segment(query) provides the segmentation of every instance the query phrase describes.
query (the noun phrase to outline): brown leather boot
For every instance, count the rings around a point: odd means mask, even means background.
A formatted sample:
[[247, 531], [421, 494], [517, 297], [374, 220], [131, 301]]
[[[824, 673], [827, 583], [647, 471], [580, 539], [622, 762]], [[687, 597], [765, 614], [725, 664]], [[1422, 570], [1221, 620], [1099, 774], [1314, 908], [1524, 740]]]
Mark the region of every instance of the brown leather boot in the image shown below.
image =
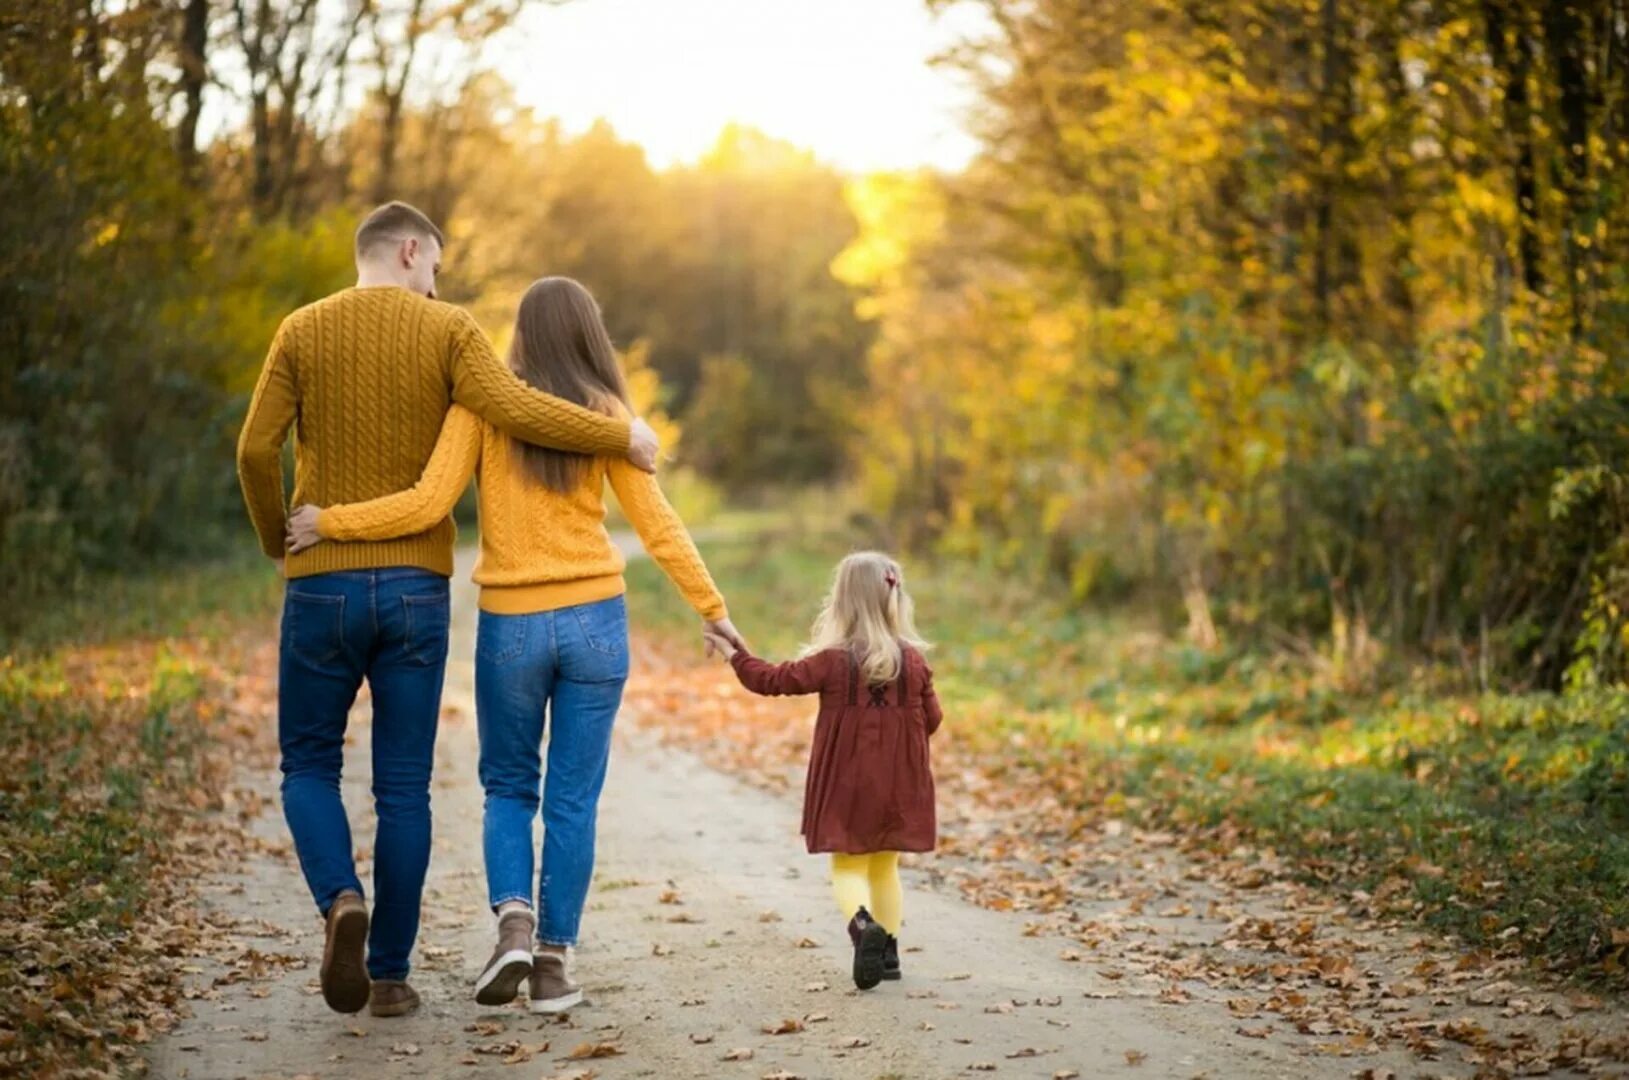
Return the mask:
[[420, 1005], [420, 997], [406, 980], [388, 980], [382, 979], [373, 981], [370, 998], [368, 1004], [370, 1014], [376, 1017], [398, 1017], [415, 1011]]
[[331, 1009], [343, 1013], [356, 1013], [369, 1003], [370, 981], [365, 965], [364, 953], [369, 927], [369, 915], [362, 897], [355, 892], [347, 891], [341, 893], [332, 903], [326, 917], [326, 932], [324, 952], [320, 970], [320, 983], [324, 999]]
[[511, 910], [500, 916], [498, 924], [498, 942], [492, 955], [476, 982], [476, 999], [479, 1004], [488, 1006], [505, 1005], [513, 1000], [521, 984], [533, 972], [532, 938], [535, 927], [535, 919], [530, 910]]

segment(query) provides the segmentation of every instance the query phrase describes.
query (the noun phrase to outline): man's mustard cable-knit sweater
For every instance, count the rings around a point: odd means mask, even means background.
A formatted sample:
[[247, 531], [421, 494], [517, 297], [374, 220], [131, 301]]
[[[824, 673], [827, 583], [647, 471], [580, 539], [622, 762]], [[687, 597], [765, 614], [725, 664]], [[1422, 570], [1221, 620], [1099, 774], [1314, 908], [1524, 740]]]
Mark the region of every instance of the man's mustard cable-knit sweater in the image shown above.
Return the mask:
[[[252, 399], [238, 445], [238, 470], [248, 510], [267, 556], [283, 556], [286, 505], [280, 455], [291, 424], [295, 427], [294, 504], [328, 505], [368, 500], [411, 486], [426, 466], [451, 403], [456, 400], [501, 429], [533, 443], [588, 453], [625, 456], [630, 436], [628, 423], [539, 392], [524, 383], [499, 360], [477, 322], [463, 310], [395, 287], [351, 288], [295, 311], [279, 326]], [[413, 566], [450, 576], [455, 528], [445, 510], [411, 530], [367, 542], [322, 544], [288, 558], [285, 571], [290, 578], [348, 569]]]
[[581, 483], [565, 494], [548, 488], [526, 470], [520, 449], [509, 436], [457, 405], [450, 412], [422, 477], [411, 489], [354, 505], [327, 506], [318, 516], [318, 533], [330, 540], [375, 540], [417, 531], [447, 515], [477, 472], [481, 551], [472, 576], [481, 587], [481, 609], [498, 614], [528, 614], [603, 600], [624, 594], [624, 557], [605, 529], [604, 485], [608, 479], [624, 512], [650, 554], [698, 614], [707, 619], [725, 618], [726, 606], [687, 531], [653, 478], [621, 458], [597, 457]]

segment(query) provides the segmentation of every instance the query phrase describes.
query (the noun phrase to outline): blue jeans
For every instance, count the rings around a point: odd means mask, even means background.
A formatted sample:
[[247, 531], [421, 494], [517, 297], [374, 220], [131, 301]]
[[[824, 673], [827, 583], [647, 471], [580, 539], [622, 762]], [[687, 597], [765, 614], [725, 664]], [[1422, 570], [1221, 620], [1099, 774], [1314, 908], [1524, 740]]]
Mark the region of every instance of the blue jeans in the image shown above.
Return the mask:
[[481, 613], [477, 643], [476, 690], [480, 751], [480, 776], [485, 792], [484, 851], [491, 906], [515, 899], [531, 904], [534, 854], [533, 828], [540, 802], [540, 750], [546, 709], [550, 719], [546, 780], [541, 781], [544, 836], [541, 871], [537, 882], [538, 940], [553, 946], [575, 945], [594, 864], [597, 806], [606, 773], [613, 725], [629, 670], [626, 606], [622, 597], [525, 616]]
[[372, 787], [378, 821], [374, 849], [374, 900], [367, 967], [373, 979], [405, 979], [416, 935], [431, 839], [429, 789], [448, 641], [449, 587], [446, 578], [413, 567], [331, 572], [292, 580], [286, 587], [279, 666], [279, 733], [284, 811], [308, 886], [323, 914], [342, 890], [363, 891], [355, 869], [350, 829], [341, 796], [340, 782], [348, 714], [364, 677], [373, 694]]

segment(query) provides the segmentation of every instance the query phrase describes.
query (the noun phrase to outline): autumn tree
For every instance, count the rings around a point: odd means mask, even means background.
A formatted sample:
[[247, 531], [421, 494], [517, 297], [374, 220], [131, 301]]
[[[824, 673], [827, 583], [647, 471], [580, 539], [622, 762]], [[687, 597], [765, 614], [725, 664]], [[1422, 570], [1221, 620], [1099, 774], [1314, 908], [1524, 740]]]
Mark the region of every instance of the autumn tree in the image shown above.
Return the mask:
[[[869, 472], [873, 496], [903, 527], [922, 528], [923, 494], [886, 476], [933, 476], [934, 536], [952, 549], [995, 551], [1012, 564], [1059, 576], [1083, 594], [1147, 582], [1168, 591], [1201, 642], [1222, 632], [1332, 636], [1338, 663], [1369, 671], [1381, 657], [1424, 648], [1478, 680], [1554, 683], [1583, 657], [1614, 635], [1585, 629], [1623, 593], [1621, 559], [1597, 538], [1624, 531], [1616, 489], [1629, 370], [1610, 355], [1622, 332], [1622, 281], [1601, 272], [1623, 257], [1621, 122], [1626, 95], [1621, 5], [1503, 2], [1400, 5], [1371, 0], [1100, 5], [1077, 0], [939, 0], [931, 6], [978, 8], [987, 27], [944, 57], [976, 88], [983, 153], [961, 176], [853, 191], [865, 232], [838, 265], [878, 324], [871, 385], [911, 387], [909, 397], [874, 395], [868, 430], [900, 431]], [[906, 424], [932, 400], [934, 425]], [[867, 209], [878, 198], [922, 209]]]
[[855, 222], [842, 197], [842, 177], [804, 152], [750, 130], [733, 128], [695, 165], [655, 171], [639, 147], [621, 139], [603, 122], [573, 138], [555, 123], [520, 113], [482, 142], [455, 231], [450, 295], [484, 298], [481, 309], [497, 322], [505, 321], [526, 282], [549, 273], [577, 277], [599, 297], [614, 339], [624, 345], [644, 342], [675, 408], [691, 430], [686, 456], [711, 476], [738, 487], [826, 480], [842, 472], [848, 411], [864, 378], [864, 333], [853, 311], [853, 293], [830, 275], [830, 262], [855, 235]]

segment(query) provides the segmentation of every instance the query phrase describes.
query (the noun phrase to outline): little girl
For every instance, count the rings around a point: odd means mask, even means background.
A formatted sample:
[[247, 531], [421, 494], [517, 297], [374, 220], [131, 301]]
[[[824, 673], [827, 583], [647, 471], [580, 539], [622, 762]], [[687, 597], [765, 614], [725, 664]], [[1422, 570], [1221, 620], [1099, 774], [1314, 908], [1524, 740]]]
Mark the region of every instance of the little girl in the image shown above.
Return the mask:
[[917, 634], [900, 566], [883, 554], [868, 552], [850, 555], [837, 566], [833, 585], [800, 660], [775, 665], [756, 658], [715, 633], [706, 634], [709, 645], [725, 654], [745, 688], [762, 695], [820, 694], [820, 705], [806, 781], [802, 831], [809, 853], [831, 853], [834, 891], [854, 947], [853, 976], [857, 988], [868, 991], [884, 979], [900, 979], [898, 936], [902, 919], [902, 892], [898, 871], [898, 853], [932, 851], [936, 838], [935, 796], [927, 742], [943, 719], [923, 652], [928, 647]]

